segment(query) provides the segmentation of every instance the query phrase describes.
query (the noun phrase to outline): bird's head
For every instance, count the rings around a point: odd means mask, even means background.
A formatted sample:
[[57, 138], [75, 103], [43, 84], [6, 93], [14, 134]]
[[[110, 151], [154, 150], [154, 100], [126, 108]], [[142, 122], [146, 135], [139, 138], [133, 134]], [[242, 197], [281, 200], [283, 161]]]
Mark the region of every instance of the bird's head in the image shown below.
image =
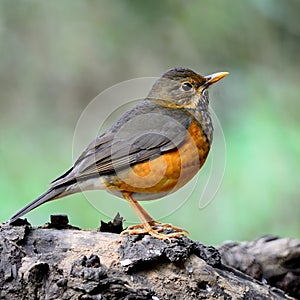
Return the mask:
[[200, 106], [208, 107], [208, 87], [220, 80], [229, 74], [228, 72], [220, 72], [205, 76], [200, 75], [193, 71], [187, 68], [173, 68], [162, 75], [154, 84], [147, 98], [148, 99], [159, 103], [160, 105], [168, 107], [194, 109]]

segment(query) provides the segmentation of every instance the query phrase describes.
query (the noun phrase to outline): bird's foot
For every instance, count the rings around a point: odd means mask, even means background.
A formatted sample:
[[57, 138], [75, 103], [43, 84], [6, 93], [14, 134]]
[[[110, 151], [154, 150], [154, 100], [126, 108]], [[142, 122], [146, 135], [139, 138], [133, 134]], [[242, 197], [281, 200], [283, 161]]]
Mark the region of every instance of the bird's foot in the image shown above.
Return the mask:
[[[147, 233], [153, 237], [163, 240], [171, 238], [178, 238], [182, 236], [186, 236], [189, 232], [184, 229], [179, 228], [170, 224], [162, 223], [156, 221], [152, 221], [144, 224], [138, 224], [130, 226], [125, 230], [121, 233], [121, 235], [126, 234], [132, 235], [139, 234], [145, 234]], [[163, 233], [164, 229], [169, 231], [171, 230], [176, 232], [167, 233]]]

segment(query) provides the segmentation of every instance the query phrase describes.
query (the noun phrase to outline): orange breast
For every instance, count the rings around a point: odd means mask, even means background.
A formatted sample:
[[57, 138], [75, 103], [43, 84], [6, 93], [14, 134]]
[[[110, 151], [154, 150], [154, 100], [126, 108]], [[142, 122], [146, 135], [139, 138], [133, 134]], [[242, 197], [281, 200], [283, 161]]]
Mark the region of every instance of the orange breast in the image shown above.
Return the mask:
[[171, 190], [177, 190], [191, 180], [200, 169], [206, 160], [210, 146], [208, 141], [195, 121], [193, 122], [189, 128], [185, 140], [178, 149], [165, 153], [158, 157], [152, 160], [134, 165], [132, 168], [120, 171], [117, 175], [110, 178], [106, 183], [108, 189], [113, 190], [119, 190], [128, 192], [145, 193], [154, 193], [167, 192]]

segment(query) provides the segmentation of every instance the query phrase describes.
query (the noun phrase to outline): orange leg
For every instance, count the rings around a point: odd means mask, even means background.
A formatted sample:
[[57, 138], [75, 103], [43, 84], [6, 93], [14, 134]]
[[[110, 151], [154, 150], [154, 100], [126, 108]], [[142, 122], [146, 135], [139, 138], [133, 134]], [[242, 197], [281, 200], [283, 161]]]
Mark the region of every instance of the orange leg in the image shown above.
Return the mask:
[[[173, 226], [169, 224], [163, 224], [154, 220], [145, 210], [139, 203], [132, 198], [131, 193], [123, 192], [123, 197], [127, 200], [142, 223], [136, 225], [130, 226], [120, 234], [131, 234], [129, 235], [138, 234], [143, 234], [147, 233], [152, 236], [159, 239], [163, 240], [169, 238], [177, 238], [187, 234], [188, 232], [186, 230]], [[165, 229], [171, 229], [175, 231], [174, 233], [165, 234], [161, 232]]]

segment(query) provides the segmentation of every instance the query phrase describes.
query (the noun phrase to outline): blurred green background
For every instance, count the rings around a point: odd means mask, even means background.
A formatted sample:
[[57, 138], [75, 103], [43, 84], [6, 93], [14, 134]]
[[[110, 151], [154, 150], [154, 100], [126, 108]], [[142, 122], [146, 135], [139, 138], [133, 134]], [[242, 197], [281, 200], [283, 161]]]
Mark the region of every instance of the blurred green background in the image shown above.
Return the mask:
[[[175, 66], [189, 67], [203, 74], [207, 74], [219, 71], [229, 71], [231, 75], [214, 86], [210, 94], [212, 106], [221, 122], [227, 144], [227, 162], [223, 183], [214, 200], [205, 209], [199, 209], [199, 197], [194, 195], [172, 214], [162, 219], [189, 230], [191, 238], [212, 244], [219, 244], [225, 240], [241, 240], [252, 239], [265, 234], [300, 237], [299, 219], [300, 209], [299, 199], [300, 133], [299, 111], [300, 107], [300, 1], [271, 0], [157, 1], [61, 1], [25, 1], [1, 0], [0, 5], [0, 130], [1, 134], [0, 149], [0, 219], [3, 223], [14, 213], [31, 200], [46, 190], [48, 183], [72, 165], [72, 143], [75, 126], [81, 113], [92, 99], [103, 90], [121, 81], [146, 76], [159, 76], [168, 69]], [[80, 194], [43, 205], [26, 216], [34, 226], [48, 221], [50, 213], [67, 213], [72, 224], [85, 228], [97, 228], [100, 219], [109, 220], [108, 216], [101, 214]], [[97, 192], [101, 208], [116, 202], [116, 211], [122, 201], [104, 192]], [[157, 200], [145, 205], [155, 218]], [[130, 208], [120, 211], [125, 218], [135, 220]], [[102, 103], [108, 110], [110, 102]], [[181, 196], [174, 194], [174, 199]]]

